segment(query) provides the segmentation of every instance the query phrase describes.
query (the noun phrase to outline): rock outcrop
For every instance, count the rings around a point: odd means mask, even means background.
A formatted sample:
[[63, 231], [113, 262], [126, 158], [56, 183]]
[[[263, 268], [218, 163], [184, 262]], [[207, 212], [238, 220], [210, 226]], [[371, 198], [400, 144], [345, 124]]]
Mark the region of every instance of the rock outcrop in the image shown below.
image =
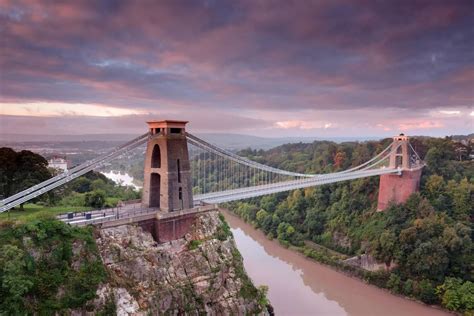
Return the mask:
[[368, 254], [364, 254], [346, 259], [344, 262], [350, 265], [361, 268], [365, 270], [374, 272], [375, 271], [386, 270], [386, 271], [390, 270], [390, 267], [383, 263], [378, 262], [375, 258]]
[[227, 224], [217, 211], [198, 215], [192, 229], [184, 238], [164, 244], [157, 244], [149, 233], [142, 230], [139, 226], [127, 225], [100, 230], [97, 243], [103, 263], [109, 274], [109, 281], [97, 290], [98, 297], [94, 303], [96, 310], [114, 310], [117, 315], [198, 314], [218, 315], [233, 314], [238, 315], [266, 313], [265, 308], [266, 301], [264, 292], [255, 288], [243, 269], [242, 259], [237, 249]]

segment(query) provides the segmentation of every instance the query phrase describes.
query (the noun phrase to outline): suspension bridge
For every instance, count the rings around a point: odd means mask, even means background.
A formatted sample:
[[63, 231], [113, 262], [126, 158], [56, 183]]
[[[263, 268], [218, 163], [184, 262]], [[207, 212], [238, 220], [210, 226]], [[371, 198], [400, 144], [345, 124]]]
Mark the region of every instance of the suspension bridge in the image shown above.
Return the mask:
[[[100, 156], [0, 201], [0, 212], [4, 212], [33, 199], [73, 180], [95, 169], [99, 169], [114, 159], [146, 144], [143, 196], [140, 206], [142, 210], [168, 212], [173, 212], [192, 209], [198, 205], [222, 203], [256, 197], [281, 192], [368, 177], [380, 176], [379, 209], [383, 209], [392, 201], [400, 203], [418, 188], [421, 171], [424, 164], [409, 142], [408, 137], [401, 135], [394, 137], [392, 143], [366, 162], [343, 171], [323, 174], [303, 173], [280, 169], [257, 162], [215, 145], [185, 131], [186, 121], [148, 121], [148, 132]], [[115, 216], [106, 216], [112, 220]]]

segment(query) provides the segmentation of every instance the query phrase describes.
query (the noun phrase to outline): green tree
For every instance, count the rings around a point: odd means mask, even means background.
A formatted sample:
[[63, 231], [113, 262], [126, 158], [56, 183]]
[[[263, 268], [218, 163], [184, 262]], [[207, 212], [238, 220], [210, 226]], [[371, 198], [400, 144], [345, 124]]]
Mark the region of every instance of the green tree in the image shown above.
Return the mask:
[[312, 208], [307, 210], [307, 214], [304, 223], [305, 229], [308, 236], [312, 239], [318, 235], [322, 234], [324, 231], [326, 219], [326, 216], [324, 212], [316, 208]]
[[443, 305], [448, 309], [455, 311], [470, 312], [472, 313], [474, 310], [474, 283], [469, 281], [464, 282], [458, 278], [446, 278], [445, 282], [442, 285], [438, 286], [436, 291], [440, 298]]
[[277, 231], [277, 235], [279, 240], [290, 241], [293, 236], [295, 232], [295, 231], [294, 227], [290, 225], [291, 224], [285, 222], [281, 222], [278, 226]]
[[261, 226], [266, 218], [269, 216], [267, 212], [263, 209], [261, 209], [261, 210], [257, 212], [256, 217], [257, 223]]
[[[51, 174], [47, 167], [48, 163], [41, 155], [25, 150], [18, 152], [13, 151], [12, 149], [4, 147], [0, 149], [0, 195], [4, 197], [10, 196], [37, 184], [50, 178]], [[21, 204], [20, 206], [21, 210], [23, 208]]]
[[446, 184], [442, 176], [440, 176], [435, 174], [428, 177], [425, 185], [425, 189], [426, 195], [429, 200], [436, 210], [441, 211], [445, 211], [448, 206], [448, 202], [446, 194]]
[[436, 303], [438, 299], [435, 288], [433, 286], [432, 282], [426, 279], [422, 279], [418, 284], [418, 288], [417, 295], [419, 299], [428, 304], [432, 304]]
[[460, 220], [467, 221], [471, 218], [474, 218], [474, 184], [470, 183], [466, 178], [457, 183], [453, 180], [449, 180], [447, 187], [447, 191], [453, 203], [452, 213], [454, 218]]
[[90, 192], [86, 193], [85, 198], [85, 206], [89, 206], [95, 208], [102, 208], [105, 204], [105, 198], [106, 196], [104, 191], [100, 190]]
[[13, 183], [14, 175], [17, 169], [17, 153], [13, 149], [5, 147], [1, 147], [0, 150], [0, 200], [13, 194], [14, 194], [13, 189], [14, 185]]
[[10, 313], [15, 314], [20, 310], [23, 303], [24, 295], [33, 287], [33, 283], [29, 274], [27, 273], [26, 269], [25, 252], [15, 245], [7, 244], [0, 247], [0, 277], [1, 283], [0, 296], [6, 299], [0, 304], [0, 308]]
[[391, 272], [389, 280], [387, 282], [386, 286], [391, 290], [396, 293], [399, 293], [400, 291], [401, 280], [399, 276], [396, 274]]
[[394, 257], [396, 256], [398, 239], [395, 235], [395, 233], [389, 230], [384, 230], [380, 237], [376, 242], [375, 248], [373, 253], [375, 258], [383, 262], [389, 267]]

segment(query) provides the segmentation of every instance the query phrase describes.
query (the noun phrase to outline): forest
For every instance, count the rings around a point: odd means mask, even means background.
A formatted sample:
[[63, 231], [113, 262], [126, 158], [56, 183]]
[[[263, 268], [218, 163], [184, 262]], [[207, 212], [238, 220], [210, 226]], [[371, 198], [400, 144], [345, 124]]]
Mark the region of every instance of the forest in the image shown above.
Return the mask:
[[[269, 238], [277, 238], [283, 245], [303, 247], [307, 255], [326, 263], [340, 266], [339, 263], [316, 251], [305, 247], [305, 241], [311, 241], [327, 249], [349, 256], [368, 254], [386, 265], [388, 271], [369, 275], [373, 283], [397, 293], [420, 300], [429, 304], [440, 304], [450, 310], [472, 314], [474, 309], [474, 258], [473, 247], [474, 193], [474, 161], [465, 160], [471, 148], [464, 152], [466, 157], [459, 157], [458, 144], [447, 138], [412, 138], [411, 143], [427, 164], [423, 171], [420, 192], [413, 194], [404, 205], [392, 205], [383, 212], [376, 212], [379, 177], [367, 178], [271, 195], [244, 201], [229, 203], [228, 207], [246, 221], [265, 232]], [[245, 150], [238, 153], [268, 165], [287, 170], [309, 173], [321, 173], [339, 171], [362, 163], [387, 146], [391, 140], [387, 139], [378, 142], [350, 143], [315, 142], [310, 144], [288, 144], [267, 151]]]

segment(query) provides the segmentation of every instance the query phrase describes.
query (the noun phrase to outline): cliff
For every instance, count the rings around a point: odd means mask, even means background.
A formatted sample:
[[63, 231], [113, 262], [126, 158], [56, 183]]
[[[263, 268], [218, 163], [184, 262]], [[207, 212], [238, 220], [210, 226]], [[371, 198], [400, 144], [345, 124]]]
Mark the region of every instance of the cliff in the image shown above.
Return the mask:
[[157, 244], [149, 233], [136, 226], [128, 225], [100, 230], [97, 239], [98, 248], [104, 265], [109, 275], [109, 281], [101, 285], [97, 291], [98, 297], [93, 303], [96, 310], [108, 310], [119, 315], [178, 314], [207, 314], [212, 315], [233, 314], [240, 315], [264, 313], [266, 302], [264, 290], [255, 288], [251, 281], [245, 273], [240, 255], [236, 247], [228, 226], [218, 212], [210, 212], [199, 215], [191, 230], [184, 238], [165, 244]]
[[230, 229], [216, 211], [199, 215], [189, 233], [182, 239], [165, 244], [157, 244], [149, 233], [136, 226], [129, 225], [99, 230], [93, 227], [80, 228], [67, 225], [59, 221], [48, 218], [23, 223], [7, 221], [0, 222], [0, 310], [0, 315], [24, 314], [33, 315], [137, 315], [180, 314], [195, 315], [199, 314], [222, 315], [266, 314], [266, 300], [264, 290], [256, 289], [245, 273], [240, 255], [235, 245]]

